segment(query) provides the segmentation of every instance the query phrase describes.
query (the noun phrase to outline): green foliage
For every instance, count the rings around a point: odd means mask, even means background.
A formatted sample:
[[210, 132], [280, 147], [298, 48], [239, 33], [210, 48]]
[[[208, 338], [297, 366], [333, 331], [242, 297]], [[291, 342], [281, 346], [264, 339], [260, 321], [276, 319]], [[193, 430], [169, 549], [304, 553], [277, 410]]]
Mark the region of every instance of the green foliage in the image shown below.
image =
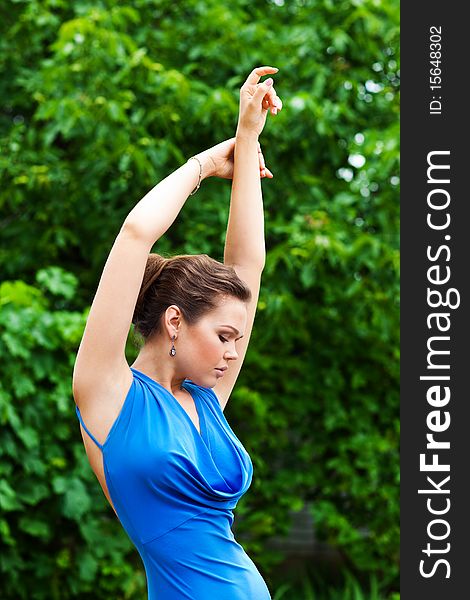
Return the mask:
[[342, 585], [334, 585], [318, 578], [314, 580], [307, 576], [302, 581], [299, 585], [294, 585], [290, 583], [286, 583], [276, 589], [273, 595], [273, 600], [400, 600], [400, 593], [394, 592], [386, 596], [379, 592], [379, 585], [375, 576], [370, 577], [369, 586], [361, 585], [357, 579], [348, 571], [344, 572], [344, 581]]
[[86, 321], [85, 314], [68, 310], [67, 303], [79, 284], [76, 277], [58, 267], [38, 271], [34, 287], [19, 281], [4, 281], [0, 286], [0, 358], [3, 368], [0, 390], [0, 423], [1, 429], [0, 452], [0, 578], [2, 582], [1, 598], [61, 599], [79, 594], [97, 598], [128, 598], [145, 592], [145, 578], [138, 568], [139, 558], [100, 489], [88, 463], [72, 412], [71, 378], [75, 354]]
[[[238, 1], [226, 5], [214, 0], [116, 2], [111, 0], [7, 0], [4, 4], [0, 37], [0, 176], [1, 280], [0, 355], [3, 367], [0, 389], [1, 444], [0, 449], [0, 516], [2, 598], [142, 597], [145, 583], [141, 562], [106, 502], [84, 454], [71, 395], [71, 373], [88, 308], [113, 241], [126, 214], [146, 192], [191, 155], [235, 134], [239, 87], [255, 64], [280, 67], [274, 85], [284, 104], [283, 112], [269, 119], [260, 140], [274, 180], [263, 180], [267, 257], [255, 326], [245, 363], [226, 412], [253, 459], [256, 474], [249, 494], [238, 504], [238, 535], [271, 584], [280, 553], [265, 550], [266, 539], [288, 531], [291, 512], [311, 501], [317, 536], [339, 549], [351, 570], [375, 575], [382, 587], [397, 585], [398, 544], [399, 210], [398, 190], [399, 98], [399, 5], [398, 1], [352, 0]], [[197, 195], [190, 198], [170, 231], [157, 244], [155, 250], [167, 253], [206, 253], [222, 261], [230, 188], [225, 180], [205, 180]]]

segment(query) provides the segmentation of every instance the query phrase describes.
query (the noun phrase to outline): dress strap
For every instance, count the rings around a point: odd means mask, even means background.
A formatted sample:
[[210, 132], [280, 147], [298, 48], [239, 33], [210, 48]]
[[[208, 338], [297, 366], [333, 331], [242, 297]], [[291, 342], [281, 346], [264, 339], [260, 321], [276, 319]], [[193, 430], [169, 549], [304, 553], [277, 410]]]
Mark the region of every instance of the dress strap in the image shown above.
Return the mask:
[[78, 405], [76, 405], [76, 413], [78, 417], [80, 422], [88, 434], [93, 440], [96, 444], [101, 450], [103, 449], [103, 445], [99, 443], [90, 431], [89, 431], [82, 418]]

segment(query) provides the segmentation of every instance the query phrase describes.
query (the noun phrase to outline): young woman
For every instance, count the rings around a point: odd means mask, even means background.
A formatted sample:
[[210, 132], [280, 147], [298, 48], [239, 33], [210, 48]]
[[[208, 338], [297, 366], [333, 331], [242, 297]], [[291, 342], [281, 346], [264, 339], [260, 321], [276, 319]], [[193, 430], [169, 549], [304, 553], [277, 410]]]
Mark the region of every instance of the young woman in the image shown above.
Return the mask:
[[[249, 456], [222, 413], [242, 367], [254, 320], [265, 256], [263, 208], [260, 178], [273, 176], [265, 166], [258, 139], [270, 110], [274, 114], [283, 107], [269, 78], [260, 84], [260, 77], [277, 72], [276, 67], [255, 67], [240, 90], [240, 108], [236, 136], [198, 154], [160, 182], [130, 211], [111, 249], [93, 301], [75, 363], [73, 378], [73, 393], [85, 448], [91, 465], [112, 508], [143, 559], [147, 579], [149, 600], [266, 600], [271, 597], [265, 581], [232, 532], [233, 510], [252, 482], [253, 467]], [[223, 264], [205, 255], [180, 255], [167, 258], [149, 252], [154, 244], [172, 224], [189, 195], [198, 189], [202, 179], [211, 176], [233, 179], [230, 209]], [[145, 341], [133, 365], [129, 367], [124, 353], [131, 321]]]

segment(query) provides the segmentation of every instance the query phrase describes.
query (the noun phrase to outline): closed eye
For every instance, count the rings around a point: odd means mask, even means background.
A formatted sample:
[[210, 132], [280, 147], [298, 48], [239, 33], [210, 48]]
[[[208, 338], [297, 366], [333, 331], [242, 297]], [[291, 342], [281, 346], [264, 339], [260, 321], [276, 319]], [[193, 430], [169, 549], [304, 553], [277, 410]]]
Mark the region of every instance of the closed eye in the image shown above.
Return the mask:
[[224, 338], [224, 336], [223, 338], [220, 334], [219, 337], [223, 342], [227, 343], [229, 341]]

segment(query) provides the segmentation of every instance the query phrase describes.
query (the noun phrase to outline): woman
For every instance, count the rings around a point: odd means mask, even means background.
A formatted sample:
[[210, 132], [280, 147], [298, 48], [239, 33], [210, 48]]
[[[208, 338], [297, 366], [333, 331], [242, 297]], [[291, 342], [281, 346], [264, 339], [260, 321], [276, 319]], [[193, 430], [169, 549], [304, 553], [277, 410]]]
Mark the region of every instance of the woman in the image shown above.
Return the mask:
[[[251, 484], [253, 469], [250, 457], [227, 422], [223, 412], [243, 363], [254, 319], [265, 256], [261, 178], [273, 176], [265, 166], [258, 140], [269, 110], [274, 114], [283, 107], [272, 85], [272, 77], [259, 84], [261, 76], [278, 72], [274, 67], [256, 67], [241, 88], [239, 118], [235, 137], [196, 155], [154, 187], [129, 213], [114, 243], [106, 263], [90, 311], [76, 359], [73, 376], [73, 393], [87, 456], [111, 506], [142, 557], [146, 572], [149, 600], [205, 600], [209, 598], [228, 600], [266, 600], [271, 596], [256, 566], [232, 535], [233, 509]], [[231, 201], [223, 264], [205, 255], [182, 255], [166, 258], [149, 252], [154, 244], [172, 224], [188, 196], [194, 194], [205, 177], [233, 178]], [[126, 364], [125, 347], [131, 321], [145, 342], [131, 368]]]

